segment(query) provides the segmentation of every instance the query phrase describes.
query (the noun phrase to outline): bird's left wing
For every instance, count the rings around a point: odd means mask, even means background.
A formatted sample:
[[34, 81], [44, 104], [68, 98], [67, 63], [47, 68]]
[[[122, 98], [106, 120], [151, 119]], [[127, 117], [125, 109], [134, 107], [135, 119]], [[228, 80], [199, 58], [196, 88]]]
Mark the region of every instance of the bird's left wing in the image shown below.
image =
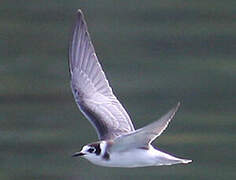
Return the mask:
[[130, 148], [148, 148], [149, 144], [156, 138], [161, 135], [161, 134], [166, 128], [171, 120], [174, 116], [178, 109], [180, 105], [180, 103], [179, 103], [167, 113], [158, 120], [142, 128], [128, 134], [118, 137], [115, 139], [114, 140], [113, 146], [111, 147], [110, 151], [124, 151]]
[[71, 80], [71, 86], [74, 97], [76, 102], [78, 106], [81, 111], [91, 123], [97, 131], [98, 136], [100, 140], [109, 139], [113, 139], [118, 136], [134, 131], [134, 128], [129, 116], [123, 107], [114, 95], [106, 77], [99, 62], [97, 57], [88, 32], [86, 23], [82, 11], [78, 9], [77, 16], [77, 20], [74, 29], [69, 51], [69, 61]]

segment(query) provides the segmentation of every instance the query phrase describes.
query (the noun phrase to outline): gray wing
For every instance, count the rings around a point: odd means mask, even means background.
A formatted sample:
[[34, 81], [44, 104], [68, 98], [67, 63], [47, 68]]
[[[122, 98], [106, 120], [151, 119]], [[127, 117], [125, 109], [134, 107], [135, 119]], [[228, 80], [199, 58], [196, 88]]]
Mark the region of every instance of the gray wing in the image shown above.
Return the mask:
[[76, 102], [78, 106], [81, 111], [92, 124], [95, 128], [97, 132], [98, 136], [100, 140], [109, 139], [113, 139], [119, 135], [128, 133], [135, 130], [128, 114], [114, 95], [111, 88], [99, 63], [87, 29], [87, 27], [82, 11], [78, 9], [77, 16], [77, 20], [75, 25], [71, 42], [69, 50], [69, 63], [71, 79], [71, 86], [74, 97]]
[[126, 150], [125, 148], [135, 147], [140, 148], [144, 148], [148, 147], [151, 142], [156, 138], [161, 135], [161, 134], [167, 127], [169, 123], [174, 116], [178, 109], [180, 105], [180, 103], [179, 103], [167, 113], [158, 120], [142, 128], [130, 133], [120, 137], [116, 138], [112, 147], [111, 151], [122, 151]]

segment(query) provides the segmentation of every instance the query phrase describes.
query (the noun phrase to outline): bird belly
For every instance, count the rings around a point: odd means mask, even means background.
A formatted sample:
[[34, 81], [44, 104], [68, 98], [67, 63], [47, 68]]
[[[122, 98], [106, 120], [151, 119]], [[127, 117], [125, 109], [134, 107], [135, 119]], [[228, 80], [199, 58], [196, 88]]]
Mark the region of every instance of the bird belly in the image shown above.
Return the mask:
[[168, 154], [160, 151], [150, 146], [149, 149], [133, 149], [123, 152], [115, 152], [111, 154], [110, 155], [108, 159], [101, 158], [100, 160], [95, 162], [96, 161], [91, 162], [97, 165], [109, 167], [121, 167], [132, 168], [136, 167], [155, 166], [169, 165], [183, 163], [185, 164], [191, 162], [191, 160], [181, 159]]
[[101, 159], [101, 161], [91, 162], [97, 165], [105, 166], [110, 167], [124, 167], [128, 168], [137, 167], [141, 167], [154, 165], [155, 161], [150, 155], [149, 150], [143, 149], [134, 149], [129, 151], [123, 152], [118, 152], [110, 154], [110, 155], [109, 159]]

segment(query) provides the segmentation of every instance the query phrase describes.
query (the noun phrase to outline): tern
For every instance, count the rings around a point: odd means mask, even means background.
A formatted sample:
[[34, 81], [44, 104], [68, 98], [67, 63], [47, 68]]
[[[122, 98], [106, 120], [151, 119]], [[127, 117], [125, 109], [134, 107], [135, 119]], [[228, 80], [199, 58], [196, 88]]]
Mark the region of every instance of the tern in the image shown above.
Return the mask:
[[72, 155], [74, 158], [78, 156], [83, 157], [92, 163], [97, 165], [109, 167], [122, 167], [126, 168], [152, 166], [170, 165], [182, 163], [186, 164], [191, 162], [191, 160], [178, 158], [160, 151], [151, 144], [166, 128], [169, 123], [174, 116], [179, 107], [180, 103], [179, 103], [167, 113], [158, 120], [142, 128], [135, 130], [131, 120], [127, 112], [115, 96], [102, 69], [97, 57], [89, 34], [84, 16], [80, 8], [77, 12], [77, 16], [73, 31], [69, 49], [69, 68], [71, 80], [71, 86], [73, 95], [78, 106], [83, 115], [87, 118], [94, 127], [98, 135], [99, 141], [88, 144], [83, 147], [81, 151], [77, 152]]

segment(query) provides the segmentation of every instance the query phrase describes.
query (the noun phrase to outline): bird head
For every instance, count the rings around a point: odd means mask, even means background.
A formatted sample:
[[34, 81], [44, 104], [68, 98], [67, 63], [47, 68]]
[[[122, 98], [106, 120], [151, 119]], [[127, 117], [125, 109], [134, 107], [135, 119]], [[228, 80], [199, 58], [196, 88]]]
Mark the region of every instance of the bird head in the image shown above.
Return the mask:
[[89, 161], [93, 161], [100, 160], [103, 155], [105, 151], [106, 146], [106, 142], [104, 141], [98, 141], [100, 142], [91, 143], [86, 145], [82, 147], [81, 151], [77, 152], [72, 155], [72, 157], [82, 157], [88, 159]]

